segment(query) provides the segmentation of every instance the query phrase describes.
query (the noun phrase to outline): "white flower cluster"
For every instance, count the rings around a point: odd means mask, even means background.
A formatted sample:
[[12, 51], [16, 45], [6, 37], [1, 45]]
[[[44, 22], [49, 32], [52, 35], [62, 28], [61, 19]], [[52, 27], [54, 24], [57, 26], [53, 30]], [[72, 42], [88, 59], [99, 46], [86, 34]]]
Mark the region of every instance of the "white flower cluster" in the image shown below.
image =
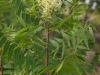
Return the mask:
[[61, 8], [62, 2], [61, 0], [39, 0], [39, 5], [40, 5], [42, 9], [42, 13], [41, 11], [42, 15], [42, 17], [51, 18], [51, 14], [56, 11], [60, 8]]

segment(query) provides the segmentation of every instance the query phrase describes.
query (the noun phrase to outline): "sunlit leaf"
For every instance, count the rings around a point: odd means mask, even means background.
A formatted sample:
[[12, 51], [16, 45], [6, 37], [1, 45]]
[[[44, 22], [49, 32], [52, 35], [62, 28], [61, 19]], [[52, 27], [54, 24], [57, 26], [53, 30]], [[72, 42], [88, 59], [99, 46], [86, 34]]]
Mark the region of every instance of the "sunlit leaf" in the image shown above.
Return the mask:
[[5, 36], [1, 38], [0, 43], [0, 47], [4, 44], [7, 39]]
[[55, 74], [58, 73], [64, 64], [64, 61], [62, 61], [60, 65], [58, 67], [55, 72]]
[[58, 42], [54, 40], [50, 40], [50, 42], [51, 42], [53, 46], [58, 47], [59, 47], [59, 43]]
[[3, 55], [4, 57], [7, 52], [10, 46], [11, 41], [10, 43], [8, 40], [4, 46], [3, 53]]
[[80, 27], [82, 28], [82, 37], [87, 48], [88, 49], [89, 49], [88, 42], [85, 32], [83, 28], [84, 27]]
[[66, 49], [66, 45], [63, 41], [62, 53], [62, 57], [63, 59]]
[[16, 15], [16, 16], [18, 20], [21, 24], [22, 25], [24, 25], [22, 26], [26, 28], [26, 24], [22, 18], [21, 18]]
[[92, 37], [91, 37], [93, 42], [95, 42], [94, 35], [93, 31], [91, 27], [89, 27], [89, 30]]

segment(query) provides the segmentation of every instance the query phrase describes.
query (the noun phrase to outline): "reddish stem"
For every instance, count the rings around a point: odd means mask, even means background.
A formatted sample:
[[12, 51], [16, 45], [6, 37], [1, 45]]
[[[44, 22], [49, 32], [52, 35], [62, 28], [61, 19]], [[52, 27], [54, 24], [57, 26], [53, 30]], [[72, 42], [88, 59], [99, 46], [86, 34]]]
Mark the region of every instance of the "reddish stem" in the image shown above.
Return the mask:
[[[49, 64], [49, 28], [47, 29], [45, 29], [46, 39], [46, 45], [45, 49], [46, 53], [45, 65], [48, 66]], [[47, 22], [46, 21], [45, 26], [49, 26], [49, 23]], [[47, 70], [46, 75], [49, 75], [48, 71]]]

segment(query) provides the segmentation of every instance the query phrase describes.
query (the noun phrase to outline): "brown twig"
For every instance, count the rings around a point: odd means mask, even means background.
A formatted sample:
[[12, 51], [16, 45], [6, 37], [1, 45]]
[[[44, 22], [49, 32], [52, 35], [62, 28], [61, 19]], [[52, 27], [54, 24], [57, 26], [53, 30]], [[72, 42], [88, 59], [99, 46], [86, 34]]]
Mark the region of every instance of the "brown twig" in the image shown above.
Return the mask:
[[44, 64], [45, 64], [44, 61], [35, 56], [33, 58], [37, 59], [38, 60]]
[[52, 33], [53, 31], [52, 29], [51, 32], [50, 30], [48, 34]]
[[[48, 52], [49, 48], [49, 28], [47, 28], [46, 30], [45, 28], [46, 40], [46, 45], [45, 49], [46, 53], [45, 64], [47, 67], [49, 64], [49, 50]], [[49, 26], [51, 24], [49, 22], [45, 22], [45, 26]], [[49, 75], [47, 70], [46, 75]]]

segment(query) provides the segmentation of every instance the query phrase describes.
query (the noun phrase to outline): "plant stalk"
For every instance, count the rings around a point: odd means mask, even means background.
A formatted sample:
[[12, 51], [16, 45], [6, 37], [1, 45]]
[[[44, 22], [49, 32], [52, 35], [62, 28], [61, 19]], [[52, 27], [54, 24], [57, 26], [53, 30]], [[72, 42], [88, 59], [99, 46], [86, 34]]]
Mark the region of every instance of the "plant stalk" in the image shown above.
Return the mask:
[[[46, 52], [45, 65], [48, 66], [49, 64], [49, 28], [47, 28], [46, 30], [45, 28], [46, 39], [46, 43], [45, 52]], [[49, 26], [49, 23], [47, 22], [46, 21], [45, 26]], [[48, 71], [47, 70], [46, 75], [49, 75]]]

